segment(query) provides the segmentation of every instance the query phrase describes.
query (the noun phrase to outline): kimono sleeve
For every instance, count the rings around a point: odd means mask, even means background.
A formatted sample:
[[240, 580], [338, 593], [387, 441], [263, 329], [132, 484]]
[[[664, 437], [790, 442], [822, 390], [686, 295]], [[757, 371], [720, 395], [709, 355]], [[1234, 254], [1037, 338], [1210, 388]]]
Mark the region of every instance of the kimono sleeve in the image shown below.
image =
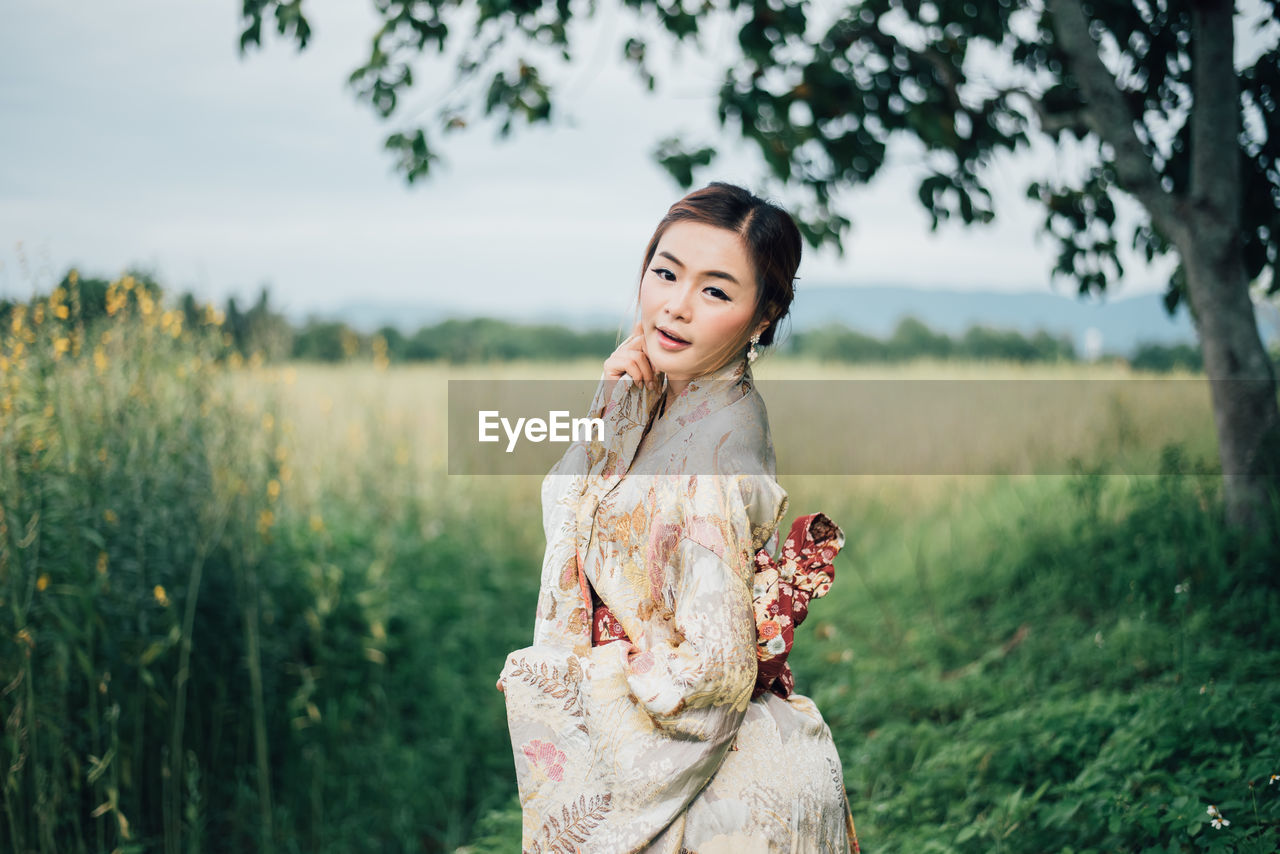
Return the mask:
[[[752, 595], [755, 551], [770, 538], [787, 506], [787, 495], [770, 475], [700, 475], [689, 478], [685, 527], [668, 570], [674, 586], [674, 630], [669, 638], [659, 638], [629, 656], [624, 670], [633, 698], [661, 730], [687, 738], [714, 739], [734, 734], [749, 701], [756, 677], [756, 625]], [[699, 710], [721, 707], [729, 716], [700, 714]]]

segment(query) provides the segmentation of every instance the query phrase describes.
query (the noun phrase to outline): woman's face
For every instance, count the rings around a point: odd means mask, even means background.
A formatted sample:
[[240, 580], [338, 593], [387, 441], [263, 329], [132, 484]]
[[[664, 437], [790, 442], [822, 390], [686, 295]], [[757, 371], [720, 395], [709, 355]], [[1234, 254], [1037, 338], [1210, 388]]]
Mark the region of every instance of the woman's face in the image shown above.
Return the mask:
[[666, 229], [641, 280], [640, 303], [646, 353], [655, 371], [665, 372], [669, 380], [682, 382], [718, 369], [727, 359], [726, 346], [742, 339], [756, 308], [757, 288], [750, 261], [737, 233], [697, 222], [677, 222]]

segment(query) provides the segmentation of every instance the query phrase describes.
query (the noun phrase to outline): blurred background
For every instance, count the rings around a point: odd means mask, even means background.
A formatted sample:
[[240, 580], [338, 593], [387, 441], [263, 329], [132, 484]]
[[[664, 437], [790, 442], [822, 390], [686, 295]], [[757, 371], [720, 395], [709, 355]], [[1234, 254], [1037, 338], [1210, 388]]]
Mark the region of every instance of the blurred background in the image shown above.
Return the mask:
[[[1190, 4], [1121, 4], [1087, 11], [1114, 89], [1127, 97], [1154, 182], [1126, 184], [1125, 146], [1099, 139], [1083, 66], [1043, 30], [1075, 4], [913, 2], [544, 5], [253, 0], [180, 6], [148, 0], [98, 5], [10, 0], [0, 19], [0, 313], [0, 850], [17, 852], [518, 851], [521, 831], [511, 745], [495, 680], [507, 652], [529, 643], [543, 546], [538, 477], [447, 475], [449, 380], [593, 379], [626, 329], [646, 241], [671, 203], [711, 179], [736, 182], [793, 210], [807, 239], [791, 318], [753, 372], [761, 380], [1108, 381], [1067, 423], [1049, 407], [1012, 406], [950, 444], [903, 429], [896, 454], [967, 474], [784, 476], [791, 516], [826, 511], [847, 533], [832, 593], [815, 607], [791, 654], [799, 691], [816, 699], [838, 743], [865, 851], [1280, 851], [1280, 622], [1274, 506], [1238, 526], [1224, 484], [1214, 368], [1191, 312], [1196, 228], [1172, 229], [1163, 204], [1190, 191], [1191, 38], [1225, 40]], [[1240, 127], [1219, 162], [1239, 161], [1240, 304], [1234, 336], [1271, 367], [1280, 357], [1275, 241], [1280, 23], [1263, 0], [1226, 11]], [[802, 439], [774, 430], [779, 464]], [[1004, 474], [1006, 459], [1034, 460], [1030, 474]], [[828, 440], [856, 447], [853, 427]]]

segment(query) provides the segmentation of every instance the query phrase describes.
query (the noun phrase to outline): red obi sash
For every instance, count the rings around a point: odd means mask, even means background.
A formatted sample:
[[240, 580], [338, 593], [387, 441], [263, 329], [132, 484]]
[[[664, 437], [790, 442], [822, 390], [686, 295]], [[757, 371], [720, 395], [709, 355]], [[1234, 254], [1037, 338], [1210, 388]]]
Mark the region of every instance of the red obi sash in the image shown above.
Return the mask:
[[[794, 679], [786, 660], [792, 647], [794, 629], [807, 616], [809, 600], [827, 594], [834, 579], [834, 568], [830, 565], [844, 544], [843, 531], [824, 514], [816, 513], [796, 518], [783, 544], [780, 557], [776, 559], [763, 547], [755, 553], [756, 570], [753, 581], [753, 603], [756, 617], [758, 673], [752, 700], [769, 690], [785, 699], [794, 691]], [[631, 642], [622, 626], [610, 610], [591, 590], [580, 570], [580, 581], [592, 603], [592, 645], [597, 646], [621, 640]]]

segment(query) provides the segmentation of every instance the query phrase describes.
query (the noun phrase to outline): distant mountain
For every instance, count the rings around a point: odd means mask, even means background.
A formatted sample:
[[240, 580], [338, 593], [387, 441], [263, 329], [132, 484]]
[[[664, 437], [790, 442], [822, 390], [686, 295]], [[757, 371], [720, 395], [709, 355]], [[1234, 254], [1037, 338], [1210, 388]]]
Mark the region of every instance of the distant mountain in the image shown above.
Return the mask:
[[[1151, 294], [1105, 299], [1085, 299], [1054, 292], [1015, 293], [988, 291], [966, 291], [893, 286], [854, 286], [819, 283], [800, 284], [788, 323], [796, 333], [835, 322], [880, 338], [889, 336], [901, 318], [912, 315], [934, 330], [957, 336], [977, 324], [1029, 333], [1039, 330], [1069, 335], [1081, 355], [1093, 350], [1128, 355], [1140, 343], [1197, 343], [1185, 303], [1170, 318], [1159, 294]], [[550, 307], [540, 313], [509, 311], [498, 306], [488, 312], [465, 311], [442, 303], [353, 301], [313, 316], [328, 320], [339, 320], [364, 333], [389, 324], [407, 333], [449, 318], [467, 318], [482, 315], [518, 322], [559, 324], [576, 329], [616, 329], [623, 318], [600, 310], [566, 314], [561, 307]], [[1275, 339], [1280, 331], [1280, 315], [1259, 318], [1259, 328], [1265, 342]]]
[[1196, 343], [1195, 332], [1186, 306], [1181, 304], [1173, 317], [1166, 312], [1160, 294], [1150, 294], [1102, 300], [1080, 298], [1052, 292], [1017, 292], [967, 291], [879, 286], [798, 286], [790, 320], [796, 332], [835, 321], [877, 337], [886, 337], [904, 316], [914, 316], [936, 331], [957, 335], [977, 324], [1029, 333], [1042, 329], [1052, 334], [1069, 334], [1079, 354], [1086, 352], [1086, 334], [1105, 352], [1129, 354], [1138, 343]]

